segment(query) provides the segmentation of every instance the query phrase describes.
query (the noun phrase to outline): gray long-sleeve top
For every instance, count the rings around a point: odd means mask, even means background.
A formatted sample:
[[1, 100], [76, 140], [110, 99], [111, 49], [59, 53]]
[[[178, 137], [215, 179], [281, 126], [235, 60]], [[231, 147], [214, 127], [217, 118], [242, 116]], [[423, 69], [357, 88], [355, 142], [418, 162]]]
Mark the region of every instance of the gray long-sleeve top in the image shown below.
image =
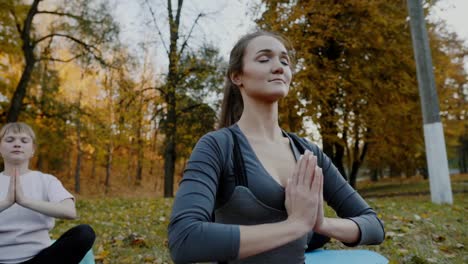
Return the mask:
[[[193, 150], [185, 169], [184, 174], [174, 201], [171, 218], [168, 230], [170, 252], [173, 260], [177, 263], [232, 260], [237, 258], [240, 245], [240, 235], [239, 226], [216, 223], [212, 223], [212, 211], [228, 201], [235, 187], [233, 167], [233, 145], [232, 134], [224, 128], [207, 134], [200, 139]], [[334, 209], [339, 217], [349, 219], [355, 222], [360, 230], [360, 238], [358, 242], [350, 246], [374, 244], [380, 244], [384, 238], [384, 230], [383, 225], [375, 213], [355, 190], [346, 182], [328, 157], [314, 144], [302, 138], [301, 142], [314, 152], [323, 171], [324, 179], [323, 191], [325, 202]], [[249, 188], [258, 200], [269, 206], [284, 211], [285, 189], [270, 176], [260, 162], [245, 136], [236, 124], [231, 127], [238, 138], [241, 152], [244, 159]], [[299, 154], [291, 139], [291, 149], [297, 159]]]

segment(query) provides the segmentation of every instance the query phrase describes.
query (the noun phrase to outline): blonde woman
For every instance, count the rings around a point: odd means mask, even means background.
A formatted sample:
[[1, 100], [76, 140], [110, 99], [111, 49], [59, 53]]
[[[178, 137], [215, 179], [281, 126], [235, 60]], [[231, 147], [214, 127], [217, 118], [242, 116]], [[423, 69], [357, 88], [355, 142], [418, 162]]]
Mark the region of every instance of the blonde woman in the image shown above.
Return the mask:
[[74, 198], [62, 185], [58, 179], [51, 175], [29, 169], [29, 161], [33, 157], [36, 147], [36, 140], [35, 133], [28, 124], [18, 122], [5, 124], [0, 131], [0, 152], [4, 162], [4, 171], [0, 173], [0, 263], [4, 264], [17, 263], [25, 263], [29, 264], [40, 263], [48, 263], [72, 264], [79, 263], [93, 244], [95, 239], [95, 233], [89, 225], [79, 225], [67, 231], [53, 245], [50, 239], [49, 232], [54, 226], [54, 218], [69, 219], [76, 219], [76, 212]]

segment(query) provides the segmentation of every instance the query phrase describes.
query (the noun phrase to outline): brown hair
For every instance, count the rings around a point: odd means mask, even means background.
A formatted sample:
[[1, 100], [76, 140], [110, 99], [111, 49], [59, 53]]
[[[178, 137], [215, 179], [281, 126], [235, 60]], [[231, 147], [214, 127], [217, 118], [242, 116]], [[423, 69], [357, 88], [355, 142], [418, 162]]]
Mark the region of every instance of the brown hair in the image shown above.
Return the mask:
[[[241, 117], [243, 110], [243, 102], [239, 87], [232, 82], [231, 77], [232, 74], [242, 73], [243, 69], [243, 58], [247, 47], [250, 41], [260, 36], [269, 36], [277, 39], [285, 46], [290, 54], [292, 50], [292, 47], [286, 38], [276, 33], [261, 30], [245, 35], [238, 40], [231, 51], [228, 68], [226, 72], [224, 90], [224, 95], [221, 107], [221, 113], [218, 128], [228, 127], [237, 122]], [[291, 63], [289, 67], [293, 67]]]
[[4, 137], [7, 133], [11, 132], [16, 134], [20, 133], [24, 133], [31, 137], [34, 147], [36, 144], [36, 138], [35, 134], [33, 130], [30, 126], [25, 123], [21, 122], [11, 122], [13, 123], [8, 123], [1, 128], [0, 133], [0, 142]]

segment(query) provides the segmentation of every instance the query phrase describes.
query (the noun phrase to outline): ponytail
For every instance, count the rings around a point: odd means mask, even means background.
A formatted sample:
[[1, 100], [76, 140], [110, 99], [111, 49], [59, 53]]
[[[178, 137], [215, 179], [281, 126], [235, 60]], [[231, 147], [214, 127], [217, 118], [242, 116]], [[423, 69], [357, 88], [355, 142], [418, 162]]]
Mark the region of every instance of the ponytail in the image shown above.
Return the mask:
[[221, 107], [221, 112], [220, 121], [218, 127], [218, 129], [225, 127], [228, 127], [236, 123], [240, 118], [242, 114], [243, 110], [243, 102], [241, 94], [239, 88], [233, 83], [229, 77], [226, 77], [225, 81], [224, 90], [224, 96]]

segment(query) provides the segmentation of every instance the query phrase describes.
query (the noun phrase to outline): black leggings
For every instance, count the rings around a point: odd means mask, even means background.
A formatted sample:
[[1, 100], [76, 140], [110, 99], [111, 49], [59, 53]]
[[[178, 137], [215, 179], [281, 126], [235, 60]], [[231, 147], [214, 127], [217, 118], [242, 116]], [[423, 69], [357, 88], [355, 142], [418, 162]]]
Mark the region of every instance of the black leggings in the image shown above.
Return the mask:
[[88, 225], [83, 224], [72, 228], [64, 233], [55, 243], [39, 252], [35, 257], [20, 264], [45, 264], [43, 263], [52, 264], [78, 264], [92, 247], [95, 239], [95, 231]]

